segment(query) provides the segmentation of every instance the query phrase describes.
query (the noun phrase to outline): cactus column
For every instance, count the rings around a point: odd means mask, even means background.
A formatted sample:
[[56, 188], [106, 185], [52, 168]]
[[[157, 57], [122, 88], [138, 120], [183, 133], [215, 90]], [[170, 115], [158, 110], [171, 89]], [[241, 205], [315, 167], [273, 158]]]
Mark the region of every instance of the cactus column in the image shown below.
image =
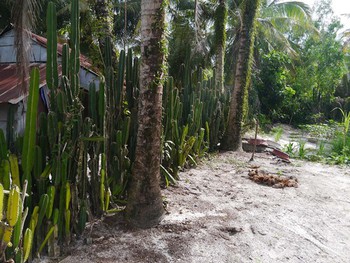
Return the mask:
[[162, 98], [163, 88], [165, 49], [164, 30], [165, 10], [168, 3], [164, 0], [142, 0], [141, 5], [141, 57], [140, 80], [140, 93], [139, 100], [137, 141], [130, 188], [128, 194], [128, 202], [126, 210], [127, 218], [130, 223], [136, 227], [145, 228], [152, 227], [158, 224], [161, 220], [164, 214], [159, 182], [160, 172], [160, 164], [161, 142]]

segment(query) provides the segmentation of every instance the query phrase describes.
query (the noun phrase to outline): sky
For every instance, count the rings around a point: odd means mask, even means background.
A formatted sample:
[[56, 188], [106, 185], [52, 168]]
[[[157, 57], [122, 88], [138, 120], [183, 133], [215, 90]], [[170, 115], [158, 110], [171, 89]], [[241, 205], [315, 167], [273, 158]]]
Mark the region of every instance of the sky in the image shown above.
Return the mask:
[[[350, 0], [332, 0], [332, 7], [336, 15], [340, 17], [342, 22], [344, 25], [346, 29], [350, 28], [350, 18], [347, 18], [343, 16], [340, 15], [345, 14], [349, 14], [350, 17]], [[308, 4], [312, 7], [313, 5], [317, 0], [300, 0]]]

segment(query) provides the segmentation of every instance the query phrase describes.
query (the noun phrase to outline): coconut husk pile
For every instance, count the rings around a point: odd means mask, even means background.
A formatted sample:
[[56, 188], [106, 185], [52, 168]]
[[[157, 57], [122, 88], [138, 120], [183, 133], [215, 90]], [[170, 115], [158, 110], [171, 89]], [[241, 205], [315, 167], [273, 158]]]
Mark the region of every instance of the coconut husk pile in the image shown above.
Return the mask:
[[293, 176], [275, 175], [264, 172], [257, 169], [251, 169], [253, 170], [249, 170], [248, 175], [249, 175], [249, 179], [259, 184], [270, 186], [274, 188], [296, 187], [298, 187], [298, 182], [297, 178]]

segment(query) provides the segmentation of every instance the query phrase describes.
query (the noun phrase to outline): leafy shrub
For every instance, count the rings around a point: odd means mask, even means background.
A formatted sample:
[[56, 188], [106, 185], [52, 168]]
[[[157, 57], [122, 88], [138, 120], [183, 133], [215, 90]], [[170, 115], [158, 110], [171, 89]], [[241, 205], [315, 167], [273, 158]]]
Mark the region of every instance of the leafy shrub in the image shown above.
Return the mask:
[[295, 147], [294, 143], [290, 142], [284, 147], [283, 151], [284, 151], [290, 156], [294, 156]]
[[278, 127], [274, 127], [272, 130], [272, 131], [274, 134], [274, 138], [275, 142], [278, 142], [280, 140], [283, 133], [283, 128], [279, 126]]
[[340, 164], [350, 164], [350, 136], [345, 137], [345, 144], [344, 142], [344, 138], [342, 133], [338, 132], [336, 136], [332, 142], [332, 152], [330, 157], [331, 163]]

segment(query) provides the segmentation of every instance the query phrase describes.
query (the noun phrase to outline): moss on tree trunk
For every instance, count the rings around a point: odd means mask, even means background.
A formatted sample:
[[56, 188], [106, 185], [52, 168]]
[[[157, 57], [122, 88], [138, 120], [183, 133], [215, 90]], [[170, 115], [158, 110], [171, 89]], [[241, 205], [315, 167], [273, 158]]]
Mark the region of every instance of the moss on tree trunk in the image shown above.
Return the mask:
[[242, 30], [240, 35], [237, 65], [235, 71], [235, 80], [230, 103], [230, 108], [228, 122], [221, 147], [223, 149], [236, 151], [242, 149], [242, 140], [241, 135], [243, 118], [247, 105], [248, 88], [250, 84], [251, 67], [254, 41], [255, 37], [255, 21], [259, 4], [259, 0], [247, 0], [244, 7], [242, 25]]
[[215, 79], [216, 87], [222, 92], [224, 92], [224, 64], [225, 58], [226, 36], [227, 13], [226, 0], [219, 0], [219, 4], [215, 12], [215, 36], [216, 64], [216, 74]]
[[160, 166], [161, 140], [162, 98], [163, 87], [165, 50], [164, 31], [165, 8], [167, 3], [161, 0], [142, 0], [141, 7], [141, 36], [142, 40], [141, 47], [140, 89], [138, 117], [138, 131], [134, 165], [132, 171], [132, 175], [130, 187], [128, 193], [128, 202], [126, 210], [127, 220], [133, 225], [137, 227], [144, 228], [152, 227], [158, 224], [161, 220], [164, 214], [162, 198], [160, 188]]

